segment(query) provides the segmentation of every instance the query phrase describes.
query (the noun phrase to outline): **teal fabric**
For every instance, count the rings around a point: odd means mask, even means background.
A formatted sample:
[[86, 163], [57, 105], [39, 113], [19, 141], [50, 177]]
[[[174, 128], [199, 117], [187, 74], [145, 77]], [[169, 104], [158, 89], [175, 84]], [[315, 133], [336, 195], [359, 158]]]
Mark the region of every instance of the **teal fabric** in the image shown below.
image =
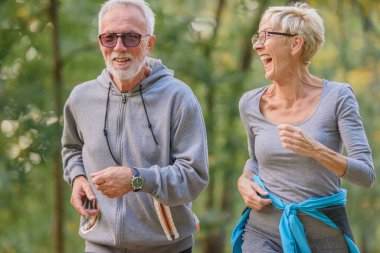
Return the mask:
[[251, 209], [247, 208], [246, 208], [243, 213], [237, 224], [234, 229], [232, 235], [231, 239], [232, 251], [234, 253], [241, 253], [242, 251], [241, 249], [243, 241], [243, 236], [245, 225], [249, 217], [249, 214]]
[[[308, 245], [303, 226], [297, 215], [298, 211], [301, 211], [323, 222], [329, 226], [339, 230], [339, 227], [335, 224], [324, 214], [317, 209], [335, 206], [346, 205], [346, 190], [343, 189], [339, 192], [330, 196], [319, 198], [310, 198], [298, 204], [293, 203], [291, 204], [287, 204], [268, 191], [261, 180], [259, 176], [254, 176], [253, 179], [260, 187], [266, 190], [270, 195], [262, 197], [266, 198], [270, 198], [274, 206], [278, 209], [283, 210], [283, 214], [279, 225], [279, 229], [284, 253], [312, 253]], [[231, 240], [233, 251], [233, 253], [242, 253], [241, 247], [243, 241], [242, 237], [244, 232], [245, 225], [249, 216], [250, 210], [247, 208], [238, 222], [233, 232]], [[359, 253], [359, 250], [351, 238], [344, 234], [350, 253]]]

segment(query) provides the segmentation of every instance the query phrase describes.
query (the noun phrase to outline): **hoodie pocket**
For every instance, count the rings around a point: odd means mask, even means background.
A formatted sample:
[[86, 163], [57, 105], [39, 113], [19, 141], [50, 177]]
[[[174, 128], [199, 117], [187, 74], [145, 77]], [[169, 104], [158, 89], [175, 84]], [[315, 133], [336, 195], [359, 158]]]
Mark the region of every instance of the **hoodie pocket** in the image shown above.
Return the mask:
[[175, 239], [179, 238], [179, 235], [174, 223], [172, 215], [169, 206], [164, 205], [154, 198], [155, 199], [153, 199], [156, 212], [161, 225], [166, 236], [169, 241], [175, 240]]
[[[87, 217], [81, 216], [80, 228], [79, 229], [80, 233], [83, 235], [87, 234], [90, 231], [96, 226], [100, 217], [100, 212], [98, 212], [98, 214], [94, 216]], [[98, 205], [96, 201], [90, 201], [87, 199], [86, 198], [84, 205], [86, 209], [98, 209]]]

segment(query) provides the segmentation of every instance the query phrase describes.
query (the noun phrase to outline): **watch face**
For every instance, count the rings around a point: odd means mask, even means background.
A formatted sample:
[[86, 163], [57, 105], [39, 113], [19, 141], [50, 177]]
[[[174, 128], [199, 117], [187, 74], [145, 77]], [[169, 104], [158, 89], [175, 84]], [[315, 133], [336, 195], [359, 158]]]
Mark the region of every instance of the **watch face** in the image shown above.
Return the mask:
[[133, 168], [132, 167], [133, 176], [131, 180], [131, 185], [133, 189], [134, 192], [136, 192], [142, 189], [144, 182], [143, 176], [141, 175], [137, 169]]
[[141, 189], [143, 185], [143, 179], [140, 177], [136, 177], [135, 179], [134, 177], [133, 184], [134, 188], [139, 189]]

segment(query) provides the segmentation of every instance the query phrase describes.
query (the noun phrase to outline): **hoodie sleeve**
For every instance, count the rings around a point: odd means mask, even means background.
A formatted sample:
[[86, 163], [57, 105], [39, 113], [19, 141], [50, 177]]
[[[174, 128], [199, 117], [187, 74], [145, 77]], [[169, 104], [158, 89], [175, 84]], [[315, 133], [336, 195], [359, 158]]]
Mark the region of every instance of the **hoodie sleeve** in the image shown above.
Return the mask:
[[187, 93], [187, 96], [182, 98], [180, 104], [174, 114], [170, 131], [171, 144], [170, 151], [173, 164], [165, 167], [160, 167], [156, 165], [150, 168], [138, 168], [145, 181], [142, 191], [149, 193], [160, 200], [164, 204], [171, 206], [183, 204], [193, 201], [206, 187], [208, 183], [208, 161], [207, 142], [205, 126], [200, 106], [194, 95]]
[[81, 175], [85, 176], [85, 172], [83, 164], [82, 155], [83, 140], [82, 140], [73, 109], [71, 96], [69, 98], [64, 107], [64, 123], [62, 139], [61, 138], [62, 146], [62, 158], [63, 162], [64, 178], [67, 183], [71, 185], [73, 181], [76, 177]]

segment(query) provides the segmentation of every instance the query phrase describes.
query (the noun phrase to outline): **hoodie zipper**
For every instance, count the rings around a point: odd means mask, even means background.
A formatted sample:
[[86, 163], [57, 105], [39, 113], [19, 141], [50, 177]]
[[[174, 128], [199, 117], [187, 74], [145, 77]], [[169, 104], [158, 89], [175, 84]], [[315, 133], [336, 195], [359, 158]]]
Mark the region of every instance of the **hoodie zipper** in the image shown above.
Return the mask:
[[123, 162], [123, 133], [125, 117], [125, 113], [127, 104], [126, 105], [127, 97], [125, 94], [122, 94], [122, 103], [119, 104], [119, 113], [117, 119], [117, 127], [116, 142], [118, 147], [117, 158], [120, 164], [121, 166]]
[[125, 104], [127, 99], [127, 95], [126, 97], [125, 93], [122, 93], [122, 103]]
[[[123, 213], [123, 197], [118, 199], [117, 198], [116, 207], [116, 220], [117, 224], [124, 224]], [[122, 247], [123, 245], [124, 232], [124, 228], [122, 225], [118, 225], [115, 229], [115, 236], [116, 244], [118, 247]]]
[[[122, 100], [119, 107], [119, 114], [117, 120], [117, 131], [116, 140], [117, 145], [118, 143], [119, 149], [118, 159], [122, 165], [123, 161], [123, 133], [122, 129], [124, 128], [125, 116], [125, 114], [127, 98], [126, 94], [122, 93]], [[124, 213], [123, 197], [122, 197], [118, 199], [117, 198], [116, 209], [116, 220], [118, 224], [125, 224], [124, 223], [124, 217], [123, 213]], [[124, 229], [123, 225], [119, 226], [117, 226], [116, 230], [115, 228], [116, 234], [116, 245], [119, 247], [124, 247], [123, 240], [124, 242]]]

